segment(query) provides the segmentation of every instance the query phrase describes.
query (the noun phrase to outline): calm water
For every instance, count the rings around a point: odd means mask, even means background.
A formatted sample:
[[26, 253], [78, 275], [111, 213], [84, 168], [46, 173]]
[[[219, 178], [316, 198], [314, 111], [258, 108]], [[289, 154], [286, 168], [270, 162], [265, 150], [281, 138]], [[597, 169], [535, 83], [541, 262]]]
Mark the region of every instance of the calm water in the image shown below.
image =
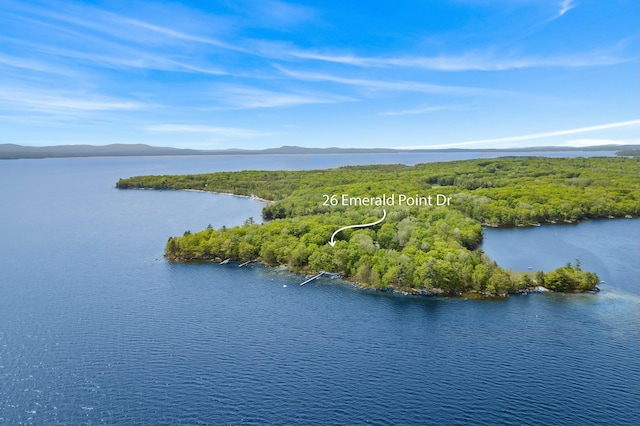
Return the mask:
[[[118, 178], [140, 174], [191, 173], [219, 170], [316, 168], [390, 161], [388, 156], [265, 157], [224, 157], [24, 160], [0, 161], [0, 423], [15, 424], [482, 424], [640, 424], [640, 261], [640, 223], [636, 220], [596, 221], [570, 227], [563, 226], [507, 231], [487, 230], [484, 250], [502, 264], [518, 269], [548, 269], [580, 257], [584, 268], [598, 272], [605, 281], [600, 294], [514, 296], [503, 302], [481, 302], [459, 299], [407, 297], [361, 290], [327, 278], [299, 288], [300, 277], [280, 270], [256, 266], [168, 265], [161, 256], [168, 236], [206, 227], [239, 224], [249, 217], [259, 218], [262, 205], [255, 200], [194, 192], [118, 191], [113, 187]], [[412, 157], [392, 162], [414, 163], [432, 159]]]

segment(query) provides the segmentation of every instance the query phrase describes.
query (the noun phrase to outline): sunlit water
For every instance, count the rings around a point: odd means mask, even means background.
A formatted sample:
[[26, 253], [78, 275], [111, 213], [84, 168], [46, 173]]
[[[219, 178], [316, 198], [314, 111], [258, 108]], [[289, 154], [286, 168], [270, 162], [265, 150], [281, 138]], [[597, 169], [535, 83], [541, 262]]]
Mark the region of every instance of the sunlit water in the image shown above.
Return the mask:
[[[170, 265], [161, 257], [167, 237], [191, 230], [239, 224], [249, 217], [259, 218], [262, 204], [255, 200], [222, 195], [173, 191], [119, 191], [113, 187], [118, 178], [140, 174], [191, 173], [219, 170], [313, 168], [389, 161], [388, 156], [274, 156], [270, 157], [227, 157], [24, 160], [0, 162], [0, 415], [0, 423], [15, 424], [432, 424], [640, 424], [640, 261], [640, 226], [637, 220], [594, 221], [579, 225], [510, 230], [487, 230], [483, 249], [502, 265], [522, 270], [549, 269], [580, 258], [583, 268], [597, 272], [605, 282], [599, 294], [564, 295], [548, 294], [514, 296], [502, 302], [404, 296], [362, 290], [327, 277], [300, 288], [301, 276], [262, 266]], [[407, 158], [397, 162], [412, 163], [429, 159]]]

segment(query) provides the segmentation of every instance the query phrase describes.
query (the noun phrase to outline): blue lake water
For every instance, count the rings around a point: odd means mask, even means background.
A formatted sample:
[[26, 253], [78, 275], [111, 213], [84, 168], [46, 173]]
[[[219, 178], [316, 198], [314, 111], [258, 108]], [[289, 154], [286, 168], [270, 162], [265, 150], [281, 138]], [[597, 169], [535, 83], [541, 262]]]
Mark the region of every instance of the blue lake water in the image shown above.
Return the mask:
[[300, 288], [301, 277], [281, 270], [254, 265], [240, 269], [235, 265], [170, 265], [161, 257], [167, 238], [191, 230], [239, 224], [249, 217], [259, 218], [262, 204], [253, 199], [182, 191], [119, 191], [113, 187], [118, 178], [141, 174], [194, 173], [222, 170], [323, 168], [342, 165], [392, 162], [414, 164], [435, 158], [414, 156], [403, 158], [368, 156], [187, 157], [18, 160], [0, 163], [0, 423], [13, 424], [444, 424], [567, 425], [640, 424], [640, 222], [636, 220], [593, 221], [578, 225], [509, 230], [486, 230], [483, 249], [501, 264], [518, 270], [550, 269], [579, 257], [583, 268], [597, 272], [604, 281], [601, 293], [573, 295], [543, 294], [515, 296], [501, 302], [404, 296], [361, 290], [339, 280], [321, 279]]

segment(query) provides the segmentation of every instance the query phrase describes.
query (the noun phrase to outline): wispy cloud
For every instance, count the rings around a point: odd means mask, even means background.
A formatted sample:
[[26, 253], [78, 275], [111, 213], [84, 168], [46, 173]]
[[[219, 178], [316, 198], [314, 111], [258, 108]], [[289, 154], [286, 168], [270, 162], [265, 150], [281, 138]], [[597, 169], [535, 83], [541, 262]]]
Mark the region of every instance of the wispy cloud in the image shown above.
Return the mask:
[[121, 69], [143, 69], [213, 75], [229, 75], [230, 73], [218, 67], [207, 64], [186, 63], [179, 58], [174, 60], [170, 55], [166, 56], [149, 52], [145, 52], [134, 48], [108, 49], [101, 53], [85, 52], [76, 50], [53, 47], [54, 48], [43, 48], [48, 54], [62, 58], [73, 59], [85, 64], [102, 68]]
[[341, 95], [322, 94], [305, 92], [301, 93], [296, 93], [276, 91], [239, 86], [223, 86], [216, 90], [216, 98], [220, 103], [222, 109], [239, 109], [270, 108], [287, 107], [311, 104], [322, 104], [353, 101], [355, 99]]
[[[640, 119], [626, 121], [604, 124], [564, 130], [515, 136], [510, 137], [487, 139], [469, 141], [446, 144], [434, 145], [428, 146], [432, 148], [445, 148], [464, 147], [476, 145], [501, 144], [511, 142], [518, 142], [532, 140], [584, 133], [625, 127], [640, 126]], [[407, 148], [429, 148], [425, 146], [404, 147]]]
[[584, 54], [565, 55], [553, 57], [500, 57], [489, 54], [476, 54], [472, 53], [454, 57], [414, 58], [398, 58], [388, 61], [390, 65], [404, 66], [443, 71], [499, 71], [529, 68], [563, 68], [584, 67], [604, 65], [614, 65], [625, 61], [626, 59], [618, 57], [607, 52], [599, 52], [595, 51]]
[[[90, 35], [72, 32], [73, 36], [91, 45], [91, 49], [64, 47], [55, 43], [48, 44], [44, 41], [36, 42], [13, 38], [0, 36], [0, 41], [11, 46], [16, 50], [36, 53], [38, 58], [21, 57], [13, 55], [0, 55], [0, 65], [4, 64], [8, 66], [46, 73], [78, 77], [83, 74], [90, 74], [84, 66], [121, 70], [134, 69], [143, 69], [213, 75], [230, 75], [231, 73], [218, 66], [212, 64], [204, 58], [191, 57], [179, 51], [164, 52], [128, 44], [122, 44]], [[242, 71], [234, 74], [238, 76], [245, 75]], [[61, 65], [70, 63], [74, 64], [73, 68], [68, 65]]]
[[575, 7], [574, 2], [574, 0], [562, 0], [560, 3], [560, 9], [558, 13], [557, 17], [561, 17], [562, 16], [570, 10], [574, 8]]
[[[530, 68], [557, 68], [613, 65], [630, 60], [621, 56], [615, 51], [599, 50], [554, 56], [530, 56], [496, 52], [490, 48], [473, 50], [451, 55], [422, 56], [418, 55], [388, 56], [374, 56], [308, 49], [303, 49], [291, 43], [241, 38], [235, 40], [228, 35], [224, 37], [214, 37], [195, 30], [181, 29], [167, 25], [122, 15], [88, 6], [75, 6], [74, 13], [67, 14], [41, 7], [19, 6], [30, 14], [33, 25], [46, 25], [57, 33], [73, 34], [84, 41], [91, 40], [91, 50], [81, 49], [71, 49], [80, 57], [102, 59], [95, 64], [126, 66], [135, 66], [140, 68], [180, 70], [210, 74], [213, 68], [215, 74], [229, 74], [204, 60], [210, 53], [197, 55], [201, 63], [192, 63], [192, 55], [183, 55], [181, 49], [200, 50], [194, 44], [208, 47], [216, 51], [224, 51], [281, 62], [297, 61], [301, 60], [330, 63], [362, 68], [397, 68], [418, 69], [445, 72], [480, 71], [499, 71]], [[300, 22], [310, 19], [316, 12], [311, 9], [275, 0], [269, 2], [269, 12], [277, 22], [291, 21]], [[573, 0], [564, 0], [558, 5], [559, 11], [555, 19], [575, 7]], [[182, 67], [175, 67], [176, 62], [183, 63]], [[38, 19], [46, 19], [45, 23]]]
[[322, 53], [294, 50], [287, 53], [293, 57], [360, 67], [392, 67], [413, 68], [446, 72], [477, 71], [500, 71], [529, 68], [567, 68], [612, 65], [628, 61], [629, 59], [618, 56], [615, 51], [598, 50], [585, 53], [543, 57], [508, 55], [497, 55], [489, 50], [467, 52], [460, 55], [376, 57], [361, 56], [349, 54], [340, 54]]
[[169, 28], [156, 25], [146, 22], [134, 19], [126, 18], [115, 15], [113, 17], [121, 22], [126, 23], [172, 38], [191, 42], [195, 42], [209, 45], [225, 49], [246, 53], [252, 53], [238, 45], [225, 42], [213, 38], [190, 34]]
[[[603, 37], [585, 41], [583, 36], [558, 39], [558, 34], [584, 34], [593, 29], [586, 22], [609, 9], [604, 4], [581, 8], [580, 0], [502, 0], [488, 4], [480, 0], [465, 0], [430, 11], [435, 26], [415, 15], [415, 9], [398, 3], [397, 20], [388, 19], [382, 10], [323, 3], [304, 6], [292, 0], [219, 0], [203, 3], [155, 3], [142, 0], [134, 3], [0, 0], [0, 109], [5, 131], [13, 124], [17, 132], [29, 133], [29, 119], [17, 124], [19, 117], [42, 117], [33, 127], [41, 127], [47, 121], [97, 134], [118, 133], [117, 125], [135, 129], [150, 139], [172, 139], [179, 143], [238, 138], [258, 138], [273, 129], [281, 140], [308, 136], [307, 143], [327, 143], [320, 135], [334, 133], [338, 139], [349, 137], [335, 129], [351, 126], [365, 115], [378, 114], [366, 131], [376, 135], [375, 143], [382, 145], [404, 133], [408, 135], [405, 144], [418, 143], [420, 134], [448, 135], [444, 142], [460, 140], [463, 147], [490, 143], [504, 144], [591, 131], [587, 128], [535, 134], [526, 124], [510, 133], [496, 133], [506, 125], [499, 120], [508, 109], [514, 123], [537, 123], [564, 115], [592, 117], [594, 104], [608, 110], [612, 121], [622, 121], [634, 106], [623, 91], [637, 82], [631, 78], [637, 37], [625, 44], [615, 44], [633, 29], [629, 22], [612, 22], [625, 13], [617, 10], [610, 22], [598, 24]], [[464, 114], [469, 126], [483, 119], [474, 135], [456, 127], [462, 115], [445, 112], [465, 109], [464, 103], [480, 109], [476, 117]], [[555, 21], [533, 38], [518, 38], [523, 32], [547, 18]], [[305, 126], [291, 133], [282, 131], [294, 115], [304, 117]], [[428, 114], [438, 114], [427, 131], [420, 117]], [[251, 121], [260, 123], [261, 130], [242, 128]], [[600, 79], [593, 79], [591, 67], [599, 66]], [[492, 139], [485, 138], [511, 134], [522, 136]], [[503, 71], [519, 70], [512, 79]], [[158, 123], [141, 132], [141, 125]], [[575, 18], [584, 13], [585, 22], [567, 18]], [[605, 132], [587, 135], [608, 138]], [[326, 127], [326, 122], [337, 123], [334, 129]], [[317, 114], [312, 121], [306, 118], [310, 112]], [[209, 121], [213, 115], [226, 121]]]
[[227, 138], [253, 138], [273, 135], [273, 133], [263, 132], [245, 128], [227, 127], [222, 127], [203, 125], [179, 124], [160, 124], [158, 125], [151, 125], [144, 128], [144, 130], [152, 132], [177, 133], [186, 133], [207, 134], [219, 136]]
[[15, 17], [27, 25], [40, 28], [40, 34], [50, 36], [31, 39], [27, 37], [14, 38], [2, 37], [6, 42], [14, 46], [21, 46], [32, 55], [37, 54], [42, 60], [61, 61], [71, 58], [82, 61], [88, 66], [119, 69], [133, 68], [198, 73], [213, 75], [226, 75], [230, 73], [212, 63], [208, 56], [217, 51], [231, 51], [243, 54], [252, 54], [251, 50], [243, 48], [240, 43], [230, 43], [208, 36], [194, 34], [136, 19], [84, 5], [72, 7], [76, 13], [64, 13], [35, 6], [18, 6], [24, 13]]
[[0, 54], [0, 66], [5, 65], [3, 66], [20, 69], [22, 71], [27, 70], [41, 73], [54, 74], [66, 76], [77, 76], [79, 73], [67, 67], [58, 66], [46, 63], [39, 60], [35, 60], [26, 58], [22, 58], [14, 56]]
[[424, 106], [412, 109], [394, 111], [390, 111], [382, 112], [377, 115], [382, 116], [396, 116], [415, 115], [428, 114], [436, 112], [443, 111], [458, 110], [466, 108], [460, 105], [439, 105], [437, 106]]
[[[59, 10], [21, 3], [17, 8], [25, 14], [19, 18], [39, 25], [57, 29], [62, 32], [71, 32], [81, 30], [90, 30], [94, 33], [98, 33], [136, 44], [160, 44], [161, 41], [176, 40], [199, 43], [231, 50], [245, 51], [238, 46], [209, 36], [191, 34], [187, 32], [110, 12], [89, 5], [65, 5], [68, 10]], [[156, 35], [155, 39], [151, 36]]]
[[554, 14], [550, 17], [544, 20], [536, 25], [523, 36], [526, 37], [536, 32], [551, 22], [556, 20], [564, 16], [567, 12], [576, 7], [573, 0], [561, 0], [556, 6], [556, 10]]
[[359, 87], [365, 89], [383, 91], [397, 91], [442, 94], [460, 95], [463, 96], [496, 93], [506, 93], [489, 89], [470, 87], [442, 85], [411, 81], [391, 81], [351, 78], [329, 74], [290, 70], [283, 67], [276, 67], [286, 76], [300, 80], [307, 81], [321, 81]]
[[42, 90], [37, 91], [29, 89], [22, 90], [9, 87], [0, 87], [0, 102], [4, 102], [11, 103], [14, 107], [19, 106], [25, 109], [56, 113], [75, 112], [116, 111], [127, 111], [143, 109], [150, 105], [141, 102], [132, 100], [120, 99], [93, 94], [81, 94], [70, 92], [58, 92]]

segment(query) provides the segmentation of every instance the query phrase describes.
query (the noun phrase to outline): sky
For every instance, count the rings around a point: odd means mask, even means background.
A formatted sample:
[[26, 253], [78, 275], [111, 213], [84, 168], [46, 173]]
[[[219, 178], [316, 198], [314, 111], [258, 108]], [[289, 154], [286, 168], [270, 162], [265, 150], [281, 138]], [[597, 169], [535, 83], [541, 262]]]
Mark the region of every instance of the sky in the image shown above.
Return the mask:
[[419, 0], [354, 2], [338, 1], [223, 0], [172, 2], [112, 1], [24, 1], [0, 0], [0, 142], [34, 146], [129, 143], [201, 149], [258, 149], [292, 145], [308, 147], [407, 148], [499, 148], [541, 146], [580, 146], [640, 143], [640, 3], [636, 0]]

